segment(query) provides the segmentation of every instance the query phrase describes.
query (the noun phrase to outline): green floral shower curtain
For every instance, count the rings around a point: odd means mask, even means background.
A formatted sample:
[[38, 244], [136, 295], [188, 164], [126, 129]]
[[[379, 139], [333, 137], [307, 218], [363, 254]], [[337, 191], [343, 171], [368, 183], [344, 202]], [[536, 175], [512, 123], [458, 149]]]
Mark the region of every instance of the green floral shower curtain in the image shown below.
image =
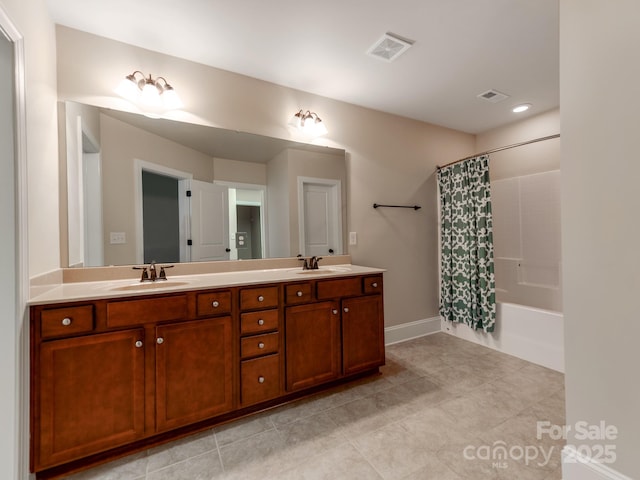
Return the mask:
[[485, 155], [471, 159], [440, 169], [437, 174], [440, 194], [441, 212], [441, 280], [440, 313], [447, 321], [464, 323], [476, 330], [493, 331], [496, 317], [492, 222], [489, 175], [489, 157]]

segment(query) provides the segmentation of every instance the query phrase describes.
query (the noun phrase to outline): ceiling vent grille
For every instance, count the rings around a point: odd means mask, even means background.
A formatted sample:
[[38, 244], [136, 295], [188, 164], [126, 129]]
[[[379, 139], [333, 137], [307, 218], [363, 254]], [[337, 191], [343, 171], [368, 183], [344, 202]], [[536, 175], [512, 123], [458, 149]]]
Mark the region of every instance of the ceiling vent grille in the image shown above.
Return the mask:
[[396, 59], [403, 53], [412, 46], [414, 42], [405, 38], [401, 38], [393, 34], [385, 33], [377, 42], [368, 49], [366, 53], [369, 55], [387, 62], [390, 62]]
[[491, 89], [476, 96], [479, 98], [482, 99], [492, 103], [497, 103], [508, 98], [510, 96], [493, 89]]

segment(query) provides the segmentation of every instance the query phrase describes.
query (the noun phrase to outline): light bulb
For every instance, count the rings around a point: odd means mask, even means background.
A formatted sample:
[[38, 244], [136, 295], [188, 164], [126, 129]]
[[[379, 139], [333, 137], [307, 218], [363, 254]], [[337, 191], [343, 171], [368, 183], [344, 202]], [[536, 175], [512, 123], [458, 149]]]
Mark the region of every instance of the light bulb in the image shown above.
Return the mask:
[[115, 93], [130, 101], [134, 101], [137, 100], [141, 92], [140, 91], [135, 80], [132, 76], [128, 76], [123, 79], [115, 90]]
[[141, 103], [147, 107], [160, 108], [162, 107], [162, 101], [160, 95], [155, 83], [151, 80], [147, 80], [142, 89], [141, 98]]
[[161, 95], [161, 100], [164, 106], [168, 110], [176, 110], [182, 108], [184, 104], [183, 103], [173, 88], [169, 86], [166, 86], [164, 91]]

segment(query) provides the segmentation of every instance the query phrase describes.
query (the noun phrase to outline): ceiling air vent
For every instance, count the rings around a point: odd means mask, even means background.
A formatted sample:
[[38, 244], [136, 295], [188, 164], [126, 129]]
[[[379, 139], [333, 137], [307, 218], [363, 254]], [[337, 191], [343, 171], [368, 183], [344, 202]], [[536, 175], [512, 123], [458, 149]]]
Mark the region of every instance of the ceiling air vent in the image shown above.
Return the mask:
[[411, 47], [414, 42], [408, 39], [402, 38], [390, 33], [385, 33], [378, 41], [367, 50], [367, 54], [376, 58], [389, 62], [394, 60]]
[[483, 99], [492, 103], [497, 103], [509, 97], [509, 95], [504, 94], [496, 90], [492, 89], [478, 95], [477, 96], [478, 98]]

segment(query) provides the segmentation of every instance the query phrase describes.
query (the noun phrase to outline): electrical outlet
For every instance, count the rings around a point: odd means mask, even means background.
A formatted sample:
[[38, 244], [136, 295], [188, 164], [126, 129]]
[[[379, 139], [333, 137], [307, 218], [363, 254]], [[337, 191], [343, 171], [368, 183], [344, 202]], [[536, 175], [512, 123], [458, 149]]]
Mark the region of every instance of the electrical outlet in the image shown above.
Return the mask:
[[124, 232], [110, 232], [110, 244], [126, 244], [126, 233]]
[[357, 232], [349, 232], [349, 244], [350, 246], [354, 246], [357, 245]]

